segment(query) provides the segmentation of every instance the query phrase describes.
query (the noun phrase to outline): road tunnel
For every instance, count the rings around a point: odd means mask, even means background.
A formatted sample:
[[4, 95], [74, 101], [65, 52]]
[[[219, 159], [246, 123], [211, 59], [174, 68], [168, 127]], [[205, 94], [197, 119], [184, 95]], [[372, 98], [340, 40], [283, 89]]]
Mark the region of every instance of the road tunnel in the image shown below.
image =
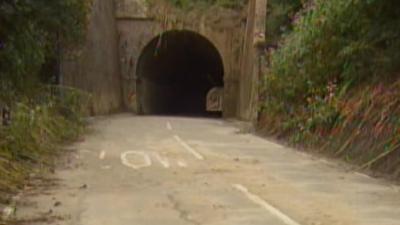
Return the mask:
[[208, 40], [199, 34], [189, 31], [182, 31], [172, 30], [164, 33], [155, 38], [144, 48], [138, 61], [137, 74], [137, 83], [138, 105], [139, 110], [142, 114], [169, 115], [179, 115], [202, 116], [221, 115], [222, 112], [213, 113], [207, 112], [206, 105], [208, 92], [215, 87], [222, 88], [224, 72], [222, 59], [216, 47]]

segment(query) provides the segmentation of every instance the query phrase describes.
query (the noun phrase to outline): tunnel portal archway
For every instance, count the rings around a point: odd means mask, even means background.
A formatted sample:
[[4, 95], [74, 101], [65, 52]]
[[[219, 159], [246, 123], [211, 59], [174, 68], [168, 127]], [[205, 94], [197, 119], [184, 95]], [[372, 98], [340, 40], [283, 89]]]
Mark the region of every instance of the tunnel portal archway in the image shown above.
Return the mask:
[[174, 30], [165, 32], [151, 40], [149, 44], [144, 48], [138, 61], [137, 74], [137, 82], [138, 110], [142, 114], [208, 116], [209, 115], [222, 115], [222, 113], [210, 113], [206, 111], [207, 94], [210, 90], [216, 87], [223, 87], [224, 68], [222, 59], [217, 49], [211, 42], [201, 35], [192, 31], [182, 30]]

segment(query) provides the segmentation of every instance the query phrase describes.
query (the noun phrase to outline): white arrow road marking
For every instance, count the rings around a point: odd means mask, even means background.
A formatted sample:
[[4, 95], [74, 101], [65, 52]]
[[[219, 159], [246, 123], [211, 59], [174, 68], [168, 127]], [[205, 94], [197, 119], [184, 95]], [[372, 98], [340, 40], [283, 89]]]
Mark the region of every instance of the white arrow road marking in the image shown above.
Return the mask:
[[161, 155], [157, 153], [153, 153], [154, 156], [160, 163], [162, 165], [166, 168], [170, 168], [170, 164], [168, 159], [166, 158], [161, 157]]
[[99, 159], [104, 160], [106, 156], [106, 152], [105, 151], [101, 151], [99, 155]]
[[200, 160], [204, 160], [204, 157], [200, 154], [194, 149], [191, 147], [185, 142], [177, 135], [174, 135], [175, 140], [189, 152], [198, 159]]
[[166, 122], [168, 123], [166, 125], [168, 130], [173, 130], [172, 126], [170, 122]]
[[252, 193], [250, 193], [248, 189], [242, 185], [238, 184], [234, 184], [233, 187], [244, 194], [246, 197], [256, 204], [262, 207], [270, 213], [278, 218], [287, 225], [300, 225], [300, 224], [293, 220], [293, 219], [286, 215], [278, 209], [274, 207], [268, 203], [260, 197]]
[[[146, 167], [148, 167], [152, 165], [152, 162], [150, 158], [146, 153], [138, 151], [129, 151], [121, 154], [121, 160], [124, 165], [131, 168], [136, 169], [140, 169]], [[131, 163], [127, 158], [128, 155], [135, 155], [142, 156], [144, 161], [143, 163], [138, 165], [136, 164]]]

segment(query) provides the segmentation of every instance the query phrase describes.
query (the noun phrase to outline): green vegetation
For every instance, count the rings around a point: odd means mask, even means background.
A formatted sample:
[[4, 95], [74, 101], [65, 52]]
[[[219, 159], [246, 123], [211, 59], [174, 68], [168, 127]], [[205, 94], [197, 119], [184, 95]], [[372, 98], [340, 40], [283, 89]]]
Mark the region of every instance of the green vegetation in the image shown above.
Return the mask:
[[[273, 42], [279, 41], [278, 49], [269, 52], [269, 68], [262, 85], [263, 101], [261, 122], [267, 133], [290, 139], [293, 143], [324, 150], [358, 163], [365, 167], [380, 169], [400, 178], [400, 146], [400, 127], [399, 82], [398, 73], [400, 69], [400, 3], [395, 0], [378, 1], [374, 0], [316, 0], [305, 3], [298, 9], [297, 0], [285, 5], [272, 1], [273, 9], [286, 8], [277, 14], [276, 22], [270, 29], [273, 33]], [[281, 24], [289, 27], [282, 35]], [[291, 24], [287, 25], [286, 20], [291, 17]], [[293, 14], [293, 9], [299, 10]]]
[[175, 6], [182, 8], [189, 9], [194, 7], [205, 6], [210, 6], [215, 5], [228, 8], [238, 8], [242, 7], [246, 4], [247, 0], [167, 0], [170, 2]]
[[[0, 109], [6, 105], [11, 109], [12, 120], [9, 126], [0, 126], [0, 196], [5, 197], [5, 193], [16, 190], [21, 186], [24, 179], [34, 167], [51, 165], [50, 156], [55, 154], [59, 144], [66, 141], [75, 139], [83, 130], [82, 116], [84, 112], [84, 101], [88, 101], [88, 96], [70, 88], [55, 86], [59, 61], [61, 46], [78, 45], [84, 34], [90, 2], [79, 0], [60, 0], [56, 1], [38, 0], [33, 1], [27, 0], [2, 0], [0, 4]], [[0, 202], [6, 200], [0, 198]]]
[[48, 80], [52, 75], [51, 67], [58, 56], [59, 46], [63, 45], [65, 46], [74, 43], [80, 39], [84, 30], [88, 5], [87, 1], [73, 0], [52, 1], [40, 0], [31, 1], [25, 0], [18, 1], [8, 0], [0, 2], [0, 76], [1, 98], [7, 98], [11, 96], [17, 96], [26, 92], [27, 86], [36, 84], [39, 79]]
[[295, 17], [297, 12], [302, 8], [302, 0], [268, 0], [267, 13], [268, 11], [266, 22], [267, 44], [274, 45], [278, 43], [283, 35], [289, 34], [293, 30], [293, 26], [292, 22]]

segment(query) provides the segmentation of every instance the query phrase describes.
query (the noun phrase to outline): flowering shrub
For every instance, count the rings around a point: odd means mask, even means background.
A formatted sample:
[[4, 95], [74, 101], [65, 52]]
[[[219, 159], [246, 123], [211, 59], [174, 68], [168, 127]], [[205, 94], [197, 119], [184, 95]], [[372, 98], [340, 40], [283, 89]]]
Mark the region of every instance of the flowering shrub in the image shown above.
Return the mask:
[[[269, 66], [267, 74], [263, 77], [262, 92], [262, 122], [264, 127], [268, 128], [268, 132], [289, 138], [294, 142], [320, 148], [323, 145], [349, 160], [358, 160], [368, 166], [384, 161], [389, 154], [382, 155], [384, 151], [393, 154], [399, 149], [398, 126], [397, 119], [400, 115], [396, 105], [399, 89], [389, 87], [398, 80], [397, 73], [400, 69], [400, 29], [400, 3], [395, 0], [378, 1], [374, 0], [313, 0], [303, 4], [303, 8], [290, 15], [292, 28], [278, 39], [278, 48], [269, 52]], [[367, 153], [356, 150], [359, 145], [372, 150]], [[384, 98], [388, 105], [377, 106]], [[385, 118], [378, 123], [379, 117]]]

